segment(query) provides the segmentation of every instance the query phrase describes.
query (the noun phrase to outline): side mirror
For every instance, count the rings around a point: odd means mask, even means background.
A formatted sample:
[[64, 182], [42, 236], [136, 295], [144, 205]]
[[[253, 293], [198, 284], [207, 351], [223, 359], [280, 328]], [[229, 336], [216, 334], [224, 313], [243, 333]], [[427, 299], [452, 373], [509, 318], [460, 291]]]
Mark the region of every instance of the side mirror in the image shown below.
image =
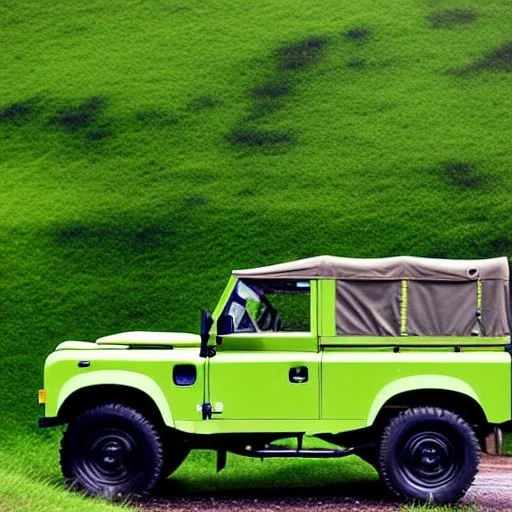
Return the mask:
[[211, 315], [208, 311], [203, 309], [201, 312], [201, 335], [208, 335], [211, 328], [213, 324], [213, 320]]
[[231, 334], [234, 332], [234, 322], [232, 316], [225, 314], [219, 317], [217, 321], [217, 336], [223, 336]]
[[200, 357], [204, 358], [208, 356], [208, 343], [210, 336], [209, 332], [213, 324], [213, 320], [210, 313], [206, 310], [202, 310], [201, 315], [201, 334]]

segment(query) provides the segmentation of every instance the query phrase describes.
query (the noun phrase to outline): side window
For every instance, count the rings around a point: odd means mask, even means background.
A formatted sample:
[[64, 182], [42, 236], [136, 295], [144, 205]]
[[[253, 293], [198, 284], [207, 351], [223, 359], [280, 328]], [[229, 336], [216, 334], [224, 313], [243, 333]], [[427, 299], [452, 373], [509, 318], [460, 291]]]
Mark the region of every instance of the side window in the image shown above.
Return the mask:
[[267, 332], [288, 331], [295, 332], [310, 331], [310, 281], [284, 280], [257, 280], [239, 280], [223, 313], [232, 316], [234, 322], [235, 332]]
[[311, 330], [310, 307], [310, 296], [309, 287], [303, 289], [298, 293], [270, 293], [266, 296], [278, 312], [281, 320], [280, 330], [288, 332], [308, 332]]

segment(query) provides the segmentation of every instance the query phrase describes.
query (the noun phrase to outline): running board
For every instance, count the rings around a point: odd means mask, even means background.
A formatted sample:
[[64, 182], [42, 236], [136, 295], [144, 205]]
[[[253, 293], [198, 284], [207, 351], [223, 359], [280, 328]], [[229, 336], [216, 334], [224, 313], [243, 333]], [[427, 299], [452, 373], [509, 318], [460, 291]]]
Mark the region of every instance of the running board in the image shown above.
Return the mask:
[[325, 449], [284, 449], [274, 448], [254, 450], [235, 451], [231, 452], [243, 456], [259, 458], [339, 458], [354, 454], [357, 448], [352, 447], [343, 450]]

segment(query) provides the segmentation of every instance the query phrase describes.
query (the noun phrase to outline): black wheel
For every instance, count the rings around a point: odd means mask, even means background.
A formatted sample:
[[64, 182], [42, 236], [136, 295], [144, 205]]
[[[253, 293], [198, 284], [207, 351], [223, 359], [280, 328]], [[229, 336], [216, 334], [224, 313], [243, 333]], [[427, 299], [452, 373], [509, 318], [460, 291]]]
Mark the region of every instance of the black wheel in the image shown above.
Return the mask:
[[84, 490], [89, 493], [109, 497], [125, 496], [133, 493], [138, 494], [147, 492], [155, 485], [161, 474], [163, 466], [163, 451], [160, 437], [156, 429], [143, 415], [131, 408], [118, 404], [106, 404], [87, 411], [69, 425], [64, 435], [61, 446], [61, 466], [63, 474], [71, 486]]
[[462, 418], [447, 410], [431, 407], [420, 407], [405, 411], [390, 421], [383, 434], [379, 457], [379, 472], [388, 489], [395, 495], [409, 499], [442, 503], [455, 502], [463, 496], [472, 483], [478, 468], [480, 450], [477, 438], [473, 430]]

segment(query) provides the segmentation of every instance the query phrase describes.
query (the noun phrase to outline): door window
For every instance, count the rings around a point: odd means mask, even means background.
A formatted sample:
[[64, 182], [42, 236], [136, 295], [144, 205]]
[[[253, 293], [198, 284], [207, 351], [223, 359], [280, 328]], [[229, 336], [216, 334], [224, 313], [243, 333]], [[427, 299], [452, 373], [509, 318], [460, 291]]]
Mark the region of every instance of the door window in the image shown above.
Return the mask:
[[265, 332], [288, 331], [295, 332], [310, 331], [310, 281], [284, 280], [239, 280], [223, 312], [233, 317], [235, 332]]

